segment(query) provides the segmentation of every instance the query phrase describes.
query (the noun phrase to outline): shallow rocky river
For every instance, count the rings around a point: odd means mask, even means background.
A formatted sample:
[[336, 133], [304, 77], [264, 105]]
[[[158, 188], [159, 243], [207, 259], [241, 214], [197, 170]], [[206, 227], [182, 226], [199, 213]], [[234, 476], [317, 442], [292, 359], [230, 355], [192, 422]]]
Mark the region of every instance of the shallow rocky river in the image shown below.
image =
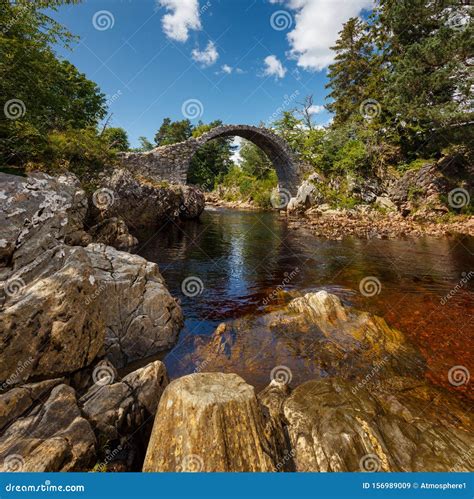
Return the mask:
[[[310, 379], [328, 376], [328, 371], [320, 360], [318, 342], [306, 331], [268, 330], [263, 314], [280, 309], [291, 297], [322, 289], [338, 295], [345, 303], [382, 316], [389, 324], [401, 330], [421, 352], [427, 363], [426, 374], [433, 382], [469, 396], [468, 385], [453, 387], [448, 381], [448, 372], [454, 365], [471, 366], [474, 349], [474, 279], [470, 278], [474, 267], [474, 239], [467, 237], [437, 239], [429, 238], [391, 240], [346, 238], [340, 241], [320, 239], [303, 229], [289, 229], [285, 218], [274, 213], [212, 209], [206, 210], [200, 220], [168, 225], [157, 233], [142, 234], [138, 253], [150, 261], [157, 262], [172, 294], [180, 299], [186, 321], [178, 343], [164, 358], [170, 377], [174, 378], [197, 371], [236, 372], [260, 390], [269, 383], [271, 370], [276, 366], [284, 366], [290, 370], [294, 385]], [[234, 337], [215, 353], [213, 332], [220, 323], [238, 319], [238, 329], [247, 334], [233, 332]]]

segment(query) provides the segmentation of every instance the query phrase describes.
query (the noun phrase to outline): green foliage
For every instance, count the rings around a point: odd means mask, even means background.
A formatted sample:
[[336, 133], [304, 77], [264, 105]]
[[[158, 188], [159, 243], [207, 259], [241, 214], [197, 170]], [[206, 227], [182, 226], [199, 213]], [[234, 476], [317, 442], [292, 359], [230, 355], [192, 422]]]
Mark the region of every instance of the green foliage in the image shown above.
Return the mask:
[[185, 141], [192, 136], [193, 127], [189, 119], [185, 119], [180, 121], [173, 121], [169, 118], [165, 118], [155, 136], [155, 142], [156, 146], [163, 146]]
[[101, 135], [103, 139], [106, 143], [110, 149], [117, 151], [128, 151], [130, 147], [127, 132], [123, 128], [115, 127], [106, 128]]
[[276, 172], [273, 170], [269, 171], [266, 177], [262, 178], [257, 178], [245, 172], [238, 166], [234, 165], [224, 177], [219, 182], [223, 187], [224, 195], [224, 199], [228, 201], [238, 201], [253, 202], [256, 206], [267, 209], [272, 208], [271, 199], [272, 193], [278, 184]]
[[95, 128], [89, 128], [78, 130], [71, 129], [63, 132], [51, 132], [48, 136], [41, 155], [42, 161], [37, 160], [34, 164], [29, 165], [30, 168], [39, 169], [51, 173], [58, 173], [62, 171], [70, 171], [76, 174], [82, 179], [86, 181], [92, 181], [106, 166], [114, 164], [115, 156], [114, 151], [104, 139], [98, 135]]
[[156, 146], [152, 143], [144, 136], [140, 136], [138, 140], [139, 140], [140, 145], [139, 147], [134, 149], [135, 152], [146, 152], [151, 150], [155, 148]]
[[[232, 154], [232, 137], [215, 138], [200, 147], [192, 159], [187, 178], [189, 183], [200, 186], [210, 191], [215, 185], [217, 178], [227, 173], [232, 164], [231, 158]], [[201, 122], [193, 129], [192, 136], [197, 138], [216, 127], [223, 124], [219, 119], [208, 124], [202, 124]]]
[[273, 168], [273, 165], [262, 149], [261, 149], [251, 142], [244, 140], [240, 150], [240, 155], [242, 159], [242, 162], [240, 166], [243, 172], [258, 179], [262, 179], [267, 178], [270, 172]]
[[52, 43], [68, 44], [74, 37], [40, 9], [46, 7], [55, 8], [64, 3], [77, 3], [72, 1], [46, 1], [36, 2], [18, 1], [14, 4], [9, 2], [0, 9], [0, 24], [5, 27], [0, 34], [0, 93], [4, 100], [1, 104], [14, 112], [8, 113], [7, 119], [0, 121], [0, 162], [4, 164], [24, 165], [28, 162], [42, 160], [42, 153], [48, 146], [48, 135], [54, 132], [64, 132], [69, 130], [95, 127], [105, 115], [105, 98], [95, 83], [91, 82], [68, 61], [58, 59], [51, 48]]

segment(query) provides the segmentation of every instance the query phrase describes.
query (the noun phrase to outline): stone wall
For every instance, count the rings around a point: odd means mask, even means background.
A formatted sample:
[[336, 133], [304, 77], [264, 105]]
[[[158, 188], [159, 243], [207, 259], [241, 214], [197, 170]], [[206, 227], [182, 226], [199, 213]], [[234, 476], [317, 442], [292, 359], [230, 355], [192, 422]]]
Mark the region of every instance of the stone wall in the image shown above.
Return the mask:
[[184, 142], [155, 148], [151, 151], [143, 153], [123, 153], [121, 157], [123, 165], [134, 172], [145, 175], [160, 181], [167, 181], [171, 183], [186, 183], [187, 173], [193, 156], [199, 148], [209, 141], [217, 138], [239, 136], [252, 142], [263, 150], [272, 162], [277, 173], [280, 187], [288, 190], [291, 194], [295, 195], [300, 179], [300, 169], [286, 141], [268, 129], [244, 125], [225, 125], [217, 127], [197, 138], [191, 138]]

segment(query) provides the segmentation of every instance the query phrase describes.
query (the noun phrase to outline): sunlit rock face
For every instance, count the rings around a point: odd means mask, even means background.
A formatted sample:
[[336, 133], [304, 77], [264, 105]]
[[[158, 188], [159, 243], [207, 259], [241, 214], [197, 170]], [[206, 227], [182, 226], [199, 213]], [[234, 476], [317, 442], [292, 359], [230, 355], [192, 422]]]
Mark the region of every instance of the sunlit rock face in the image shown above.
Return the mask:
[[196, 187], [159, 181], [151, 177], [141, 175], [123, 168], [114, 170], [101, 181], [102, 186], [97, 195], [98, 202], [91, 206], [90, 217], [95, 223], [104, 221], [112, 217], [117, 217], [123, 220], [131, 232], [144, 228], [155, 228], [170, 220], [198, 218], [204, 209], [205, 203], [204, 194]]
[[173, 381], [166, 389], [161, 398], [143, 470], [148, 471], [271, 471], [275, 470], [275, 458], [276, 443], [272, 436], [265, 436], [263, 412], [252, 387], [235, 374], [205, 373], [186, 376]]
[[89, 244], [92, 238], [82, 229], [87, 209], [87, 198], [73, 175], [54, 178], [41, 174], [26, 178], [2, 175], [2, 211], [0, 223], [5, 240], [3, 265], [0, 269], [0, 357], [0, 384], [8, 388], [37, 376], [54, 377], [72, 373], [88, 366], [97, 358], [106, 355], [120, 366], [170, 347], [174, 344], [182, 324], [182, 313], [178, 304], [170, 295], [156, 265], [138, 256], [129, 254], [101, 244]]

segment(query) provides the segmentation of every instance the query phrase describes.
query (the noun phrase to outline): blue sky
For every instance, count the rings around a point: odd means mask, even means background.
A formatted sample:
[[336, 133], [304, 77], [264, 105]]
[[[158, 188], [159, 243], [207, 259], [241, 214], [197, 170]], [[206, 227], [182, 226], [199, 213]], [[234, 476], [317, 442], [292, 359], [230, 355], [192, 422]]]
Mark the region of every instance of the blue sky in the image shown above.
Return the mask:
[[268, 123], [284, 109], [290, 109], [311, 93], [314, 97], [314, 122], [320, 124], [326, 124], [331, 116], [321, 107], [325, 102], [326, 70], [332, 56], [329, 49], [344, 21], [370, 7], [372, 0], [90, 0], [78, 5], [61, 7], [53, 16], [81, 39], [69, 51], [58, 46], [57, 53], [68, 59], [97, 84], [108, 97], [113, 126], [121, 126], [127, 130], [133, 147], [138, 145], [138, 137], [144, 135], [151, 140], [165, 117], [176, 119], [191, 117], [193, 122], [220, 119], [225, 123], [248, 124]]

